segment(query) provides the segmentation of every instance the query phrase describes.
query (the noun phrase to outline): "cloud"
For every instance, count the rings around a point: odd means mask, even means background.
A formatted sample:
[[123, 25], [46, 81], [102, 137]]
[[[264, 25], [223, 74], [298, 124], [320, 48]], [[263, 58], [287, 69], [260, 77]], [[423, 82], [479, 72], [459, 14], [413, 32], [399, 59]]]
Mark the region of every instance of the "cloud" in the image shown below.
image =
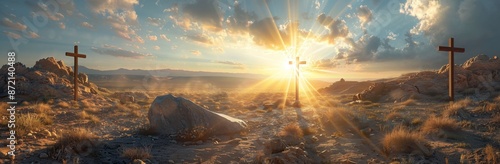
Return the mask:
[[142, 59], [146, 57], [150, 57], [153, 55], [149, 54], [146, 54], [138, 52], [127, 50], [122, 49], [122, 48], [105, 44], [103, 47], [92, 47], [91, 50], [99, 54], [104, 55], [108, 55], [116, 57], [126, 58], [137, 59]]
[[12, 39], [17, 39], [21, 38], [21, 35], [15, 33], [4, 31], [5, 34], [9, 37], [14, 38]]
[[331, 17], [324, 14], [320, 14], [317, 18], [317, 22], [324, 26], [329, 30], [328, 34], [322, 37], [322, 40], [325, 40], [332, 44], [334, 44], [338, 38], [344, 38], [348, 37], [349, 33], [350, 33], [345, 21], [343, 20], [335, 19], [335, 20]]
[[253, 37], [253, 41], [258, 45], [264, 46], [271, 49], [275, 49], [279, 50], [284, 49], [288, 44], [289, 46], [289, 40], [286, 36], [285, 32], [279, 30], [276, 24], [275, 23], [274, 19], [278, 19], [276, 18], [265, 18], [255, 22], [249, 27], [250, 33]]
[[8, 18], [4, 18], [1, 23], [3, 26], [11, 28], [15, 30], [19, 30], [22, 31], [27, 29], [27, 26], [18, 22], [14, 22]]
[[153, 26], [161, 26], [161, 25], [163, 22], [164, 21], [160, 18], [154, 18], [148, 17], [147, 20], [148, 23]]
[[204, 29], [206, 29], [212, 31], [219, 31], [223, 30], [222, 24], [223, 18], [223, 16], [217, 1], [213, 0], [196, 0], [194, 3], [190, 4], [186, 4], [183, 8], [183, 12], [186, 17], [192, 19], [192, 20], [200, 23]]
[[88, 2], [92, 12], [103, 16], [105, 20], [111, 27], [115, 31], [116, 35], [124, 39], [131, 41], [136, 41], [140, 43], [144, 41], [139, 37], [136, 33], [137, 26], [139, 25], [137, 19], [137, 14], [135, 10], [134, 11], [134, 6], [139, 4], [138, 0], [108, 0], [104, 1], [98, 0], [89, 0]]
[[388, 37], [387, 35], [387, 39], [392, 40], [396, 40], [397, 34], [393, 33], [394, 32], [389, 32]]
[[66, 26], [62, 21], [61, 23], [60, 21], [59, 26], [61, 29], [65, 29], [66, 27]]
[[213, 61], [213, 63], [221, 64], [231, 66], [231, 68], [236, 69], [246, 69], [245, 65], [241, 63], [229, 61]]
[[140, 43], [144, 43], [144, 41], [142, 37], [138, 36], [136, 36], [136, 41]]
[[187, 38], [191, 40], [199, 43], [211, 45], [214, 44], [213, 40], [207, 36], [202, 34], [190, 34], [186, 35]]
[[171, 40], [168, 38], [167, 37], [165, 34], [161, 34], [160, 37], [162, 39], [168, 42], [169, 41]]
[[313, 61], [312, 63], [312, 67], [318, 69], [326, 69], [335, 68], [339, 66], [340, 65], [340, 61], [339, 60], [331, 59], [320, 59], [322, 60]]
[[202, 53], [198, 50], [193, 50], [189, 51], [192, 52], [190, 53], [196, 56], [200, 56]]
[[93, 25], [89, 24], [91, 23], [86, 22], [82, 22], [81, 25], [82, 27], [89, 28], [89, 29], [93, 28]]
[[157, 39], [158, 39], [156, 35], [152, 35], [148, 36], [149, 40], [153, 41], [157, 41]]
[[32, 31], [29, 31], [28, 34], [29, 37], [34, 38], [39, 38], [40, 36], [36, 33]]
[[158, 46], [154, 46], [153, 49], [156, 50], [160, 50], [160, 47]]
[[229, 32], [237, 34], [244, 34], [248, 33], [250, 24], [255, 21], [257, 18], [256, 14], [253, 12], [248, 12], [242, 9], [240, 5], [237, 2], [234, 6], [234, 15], [230, 16], [226, 20]]
[[367, 24], [373, 20], [373, 18], [372, 11], [365, 5], [363, 5], [358, 8], [358, 12], [357, 15], [360, 21], [361, 25], [362, 28], [365, 29]]
[[472, 56], [482, 53], [489, 55], [495, 55], [500, 51], [500, 47], [497, 43], [500, 36], [498, 29], [500, 29], [500, 21], [493, 21], [498, 19], [500, 12], [500, 1], [486, 1], [464, 0], [460, 1], [450, 0], [409, 0], [400, 7], [400, 12], [414, 17], [418, 20], [418, 24], [414, 28], [413, 33], [423, 33], [430, 41], [430, 45], [434, 46], [434, 50], [439, 45], [447, 45], [448, 38], [454, 37], [456, 46], [465, 48], [465, 54], [456, 55], [457, 61], [464, 61]]
[[350, 61], [355, 60], [361, 62], [371, 60], [373, 60], [378, 49], [381, 45], [381, 40], [377, 36], [373, 36], [368, 34], [364, 34], [359, 40], [355, 41], [351, 38], [346, 39], [346, 41], [350, 47], [349, 49], [345, 50], [340, 50], [340, 52], [338, 55], [342, 56]]

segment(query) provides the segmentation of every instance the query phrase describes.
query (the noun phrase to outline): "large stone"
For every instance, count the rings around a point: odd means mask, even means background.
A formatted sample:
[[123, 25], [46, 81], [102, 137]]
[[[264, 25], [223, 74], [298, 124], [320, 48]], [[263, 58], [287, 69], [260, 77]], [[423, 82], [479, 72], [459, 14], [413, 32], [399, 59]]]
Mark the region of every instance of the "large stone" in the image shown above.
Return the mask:
[[215, 135], [222, 134], [230, 134], [237, 133], [247, 128], [247, 124], [242, 120], [208, 110], [182, 97], [176, 97], [169, 93], [168, 95], [158, 96], [151, 105], [148, 115], [151, 128], [162, 134], [175, 134], [182, 130], [185, 130], [200, 126], [211, 130], [211, 133]]

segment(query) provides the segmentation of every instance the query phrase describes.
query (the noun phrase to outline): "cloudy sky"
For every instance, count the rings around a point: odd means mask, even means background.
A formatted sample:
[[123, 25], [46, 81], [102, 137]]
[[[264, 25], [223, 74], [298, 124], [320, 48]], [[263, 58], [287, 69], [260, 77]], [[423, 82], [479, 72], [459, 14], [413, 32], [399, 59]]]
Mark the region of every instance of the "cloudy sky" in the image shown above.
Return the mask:
[[2, 3], [0, 11], [1, 52], [6, 55], [2, 60], [5, 64], [7, 51], [15, 51], [19, 60], [31, 67], [38, 59], [53, 56], [69, 65], [73, 65], [72, 58], [64, 56], [65, 52], [73, 50], [73, 45], [78, 43], [80, 53], [87, 54], [87, 59], [81, 59], [79, 63], [90, 68], [105, 70], [122, 68], [133, 69], [179, 69], [197, 71], [272, 74], [290, 69], [287, 62], [297, 56], [308, 62], [300, 69], [309, 77], [361, 79], [397, 76], [405, 72], [413, 71], [434, 70], [447, 63], [447, 52], [437, 52], [437, 45], [447, 45], [448, 38], [454, 37], [456, 46], [465, 48], [467, 52], [456, 55], [456, 63], [461, 63], [467, 59], [478, 54], [499, 55], [500, 23], [500, 1], [468, 0], [289, 0], [126, 0], [89, 0], [85, 1], [65, 0], [43, 0], [25, 1], [9, 0]]

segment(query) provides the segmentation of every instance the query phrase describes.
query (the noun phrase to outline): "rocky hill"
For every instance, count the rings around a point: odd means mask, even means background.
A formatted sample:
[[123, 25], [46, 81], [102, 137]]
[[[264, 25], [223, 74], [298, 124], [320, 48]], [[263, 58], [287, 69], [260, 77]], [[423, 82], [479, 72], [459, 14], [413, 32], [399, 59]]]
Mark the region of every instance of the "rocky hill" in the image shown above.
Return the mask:
[[[15, 78], [16, 83], [15, 87], [16, 95], [16, 100], [23, 101], [44, 100], [57, 98], [58, 99], [71, 99], [73, 94], [73, 70], [70, 66], [66, 66], [64, 62], [60, 60], [59, 61], [52, 57], [47, 57], [49, 58], [41, 59], [32, 67], [27, 67], [21, 63], [17, 63], [14, 65], [15, 69]], [[104, 93], [108, 93], [107, 89], [101, 88], [88, 80], [88, 76], [83, 73], [78, 73], [79, 89], [79, 95], [85, 97], [90, 97]], [[0, 97], [4, 97], [7, 96], [7, 79], [8, 65], [4, 65], [0, 70], [0, 84], [2, 93]]]
[[[353, 95], [353, 100], [363, 100], [387, 102], [397, 101], [396, 102], [404, 101], [410, 98], [432, 100], [447, 100], [448, 90], [448, 76], [449, 64], [443, 66], [437, 71], [427, 71], [405, 74], [399, 77], [390, 79], [380, 80], [372, 82], [359, 82], [355, 83], [339, 82], [334, 83], [329, 87], [319, 90], [325, 93], [338, 93], [343, 90], [353, 90], [363, 88], [364, 90]], [[462, 64], [454, 66], [455, 74], [454, 80], [456, 97], [472, 96], [481, 99], [496, 95], [500, 89], [500, 60], [495, 55], [492, 59], [486, 55], [478, 55], [471, 58]], [[367, 87], [368, 83], [372, 83]]]

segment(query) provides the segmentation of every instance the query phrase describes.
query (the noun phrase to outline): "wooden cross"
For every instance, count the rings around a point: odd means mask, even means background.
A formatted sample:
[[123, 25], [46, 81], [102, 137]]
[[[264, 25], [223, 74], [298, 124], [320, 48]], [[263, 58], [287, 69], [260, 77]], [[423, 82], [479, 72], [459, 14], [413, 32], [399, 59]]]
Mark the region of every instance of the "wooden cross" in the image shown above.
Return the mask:
[[449, 53], [449, 85], [448, 83], [449, 89], [449, 99], [450, 101], [454, 101], [454, 81], [453, 83], [454, 77], [454, 52], [462, 53], [465, 52], [465, 49], [463, 48], [454, 47], [454, 38], [450, 38], [449, 41], [449, 47], [439, 46], [438, 50], [441, 51], [448, 51]]
[[[295, 81], [296, 79], [295, 88], [295, 92], [296, 96], [294, 106], [296, 107], [300, 107], [299, 94], [299, 79], [298, 81], [299, 73], [299, 65], [302, 64], [306, 64], [306, 61], [300, 61], [298, 56], [297, 58], [296, 56], [295, 66], [296, 64], [296, 72]], [[289, 64], [292, 65], [293, 63], [293, 61], [289, 61]]]
[[74, 100], [76, 101], [78, 97], [78, 58], [86, 58], [86, 55], [84, 54], [78, 54], [78, 47], [76, 44], [74, 47], [74, 53], [68, 52], [66, 52], [66, 56], [70, 56], [74, 57], [74, 76]]

